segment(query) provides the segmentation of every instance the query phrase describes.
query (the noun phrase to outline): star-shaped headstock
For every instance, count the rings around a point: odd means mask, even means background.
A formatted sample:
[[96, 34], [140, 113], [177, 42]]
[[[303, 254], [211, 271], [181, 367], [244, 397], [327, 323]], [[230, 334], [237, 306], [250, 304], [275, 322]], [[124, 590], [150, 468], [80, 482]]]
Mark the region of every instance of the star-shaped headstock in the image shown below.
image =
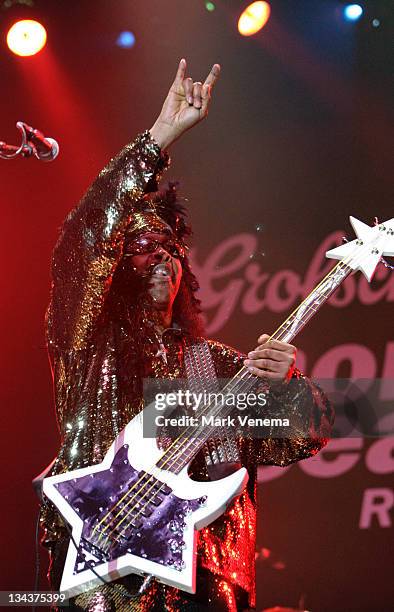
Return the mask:
[[354, 217], [350, 216], [350, 222], [358, 238], [326, 252], [326, 257], [341, 260], [345, 264], [355, 270], [360, 270], [370, 282], [378, 264], [383, 256], [394, 256], [394, 218], [371, 227]]

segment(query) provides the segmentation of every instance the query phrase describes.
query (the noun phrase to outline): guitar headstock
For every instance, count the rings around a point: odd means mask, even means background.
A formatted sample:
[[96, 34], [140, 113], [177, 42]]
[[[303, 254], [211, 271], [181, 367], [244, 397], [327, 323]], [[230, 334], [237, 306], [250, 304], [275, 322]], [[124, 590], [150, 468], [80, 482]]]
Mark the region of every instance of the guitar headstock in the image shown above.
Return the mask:
[[326, 252], [326, 257], [341, 260], [345, 264], [355, 270], [360, 270], [370, 282], [378, 264], [383, 256], [394, 256], [394, 218], [382, 223], [372, 226], [366, 224], [351, 216], [350, 221], [358, 238]]

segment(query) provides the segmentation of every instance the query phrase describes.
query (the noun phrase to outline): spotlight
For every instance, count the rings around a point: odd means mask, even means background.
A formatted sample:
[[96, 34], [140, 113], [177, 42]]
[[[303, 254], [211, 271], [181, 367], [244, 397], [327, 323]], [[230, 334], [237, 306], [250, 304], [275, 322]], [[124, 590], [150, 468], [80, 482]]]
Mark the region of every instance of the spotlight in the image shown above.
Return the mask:
[[351, 21], [355, 21], [359, 20], [363, 13], [363, 8], [358, 4], [350, 4], [344, 7], [344, 16], [346, 20]]
[[23, 57], [36, 55], [45, 46], [47, 38], [46, 30], [39, 22], [32, 20], [22, 20], [15, 23], [9, 30], [7, 36], [7, 44], [10, 50], [15, 54]]
[[216, 7], [214, 3], [209, 1], [208, 1], [206, 2], [205, 3], [205, 7], [208, 12], [212, 12], [214, 11]]
[[244, 10], [239, 19], [238, 26], [239, 33], [244, 36], [250, 36], [261, 30], [268, 21], [271, 11], [269, 3], [264, 1], [258, 1], [252, 3]]
[[130, 48], [134, 46], [136, 40], [134, 35], [132, 32], [128, 31], [124, 31], [119, 34], [116, 44], [120, 47], [125, 48]]

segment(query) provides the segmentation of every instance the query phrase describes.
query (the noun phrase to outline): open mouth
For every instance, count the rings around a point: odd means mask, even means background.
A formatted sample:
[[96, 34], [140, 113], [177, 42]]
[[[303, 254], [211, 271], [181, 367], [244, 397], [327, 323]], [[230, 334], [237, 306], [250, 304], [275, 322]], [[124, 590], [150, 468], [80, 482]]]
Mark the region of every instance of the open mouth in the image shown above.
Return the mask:
[[167, 263], [160, 263], [156, 265], [155, 265], [151, 273], [151, 276], [154, 277], [167, 278], [170, 280], [172, 277], [172, 267]]

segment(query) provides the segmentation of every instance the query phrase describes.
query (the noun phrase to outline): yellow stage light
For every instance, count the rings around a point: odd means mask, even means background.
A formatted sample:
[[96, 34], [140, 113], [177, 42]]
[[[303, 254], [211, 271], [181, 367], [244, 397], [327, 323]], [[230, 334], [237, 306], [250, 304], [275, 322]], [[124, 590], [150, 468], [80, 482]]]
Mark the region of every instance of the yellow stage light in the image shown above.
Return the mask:
[[250, 36], [262, 29], [269, 19], [271, 10], [269, 3], [264, 1], [258, 1], [252, 3], [244, 10], [239, 19], [238, 24], [238, 29], [241, 35], [246, 36]]
[[15, 23], [9, 30], [7, 36], [7, 44], [10, 50], [15, 54], [19, 56], [31, 56], [36, 54], [45, 46], [47, 38], [46, 30], [39, 22], [32, 20], [22, 20]]

